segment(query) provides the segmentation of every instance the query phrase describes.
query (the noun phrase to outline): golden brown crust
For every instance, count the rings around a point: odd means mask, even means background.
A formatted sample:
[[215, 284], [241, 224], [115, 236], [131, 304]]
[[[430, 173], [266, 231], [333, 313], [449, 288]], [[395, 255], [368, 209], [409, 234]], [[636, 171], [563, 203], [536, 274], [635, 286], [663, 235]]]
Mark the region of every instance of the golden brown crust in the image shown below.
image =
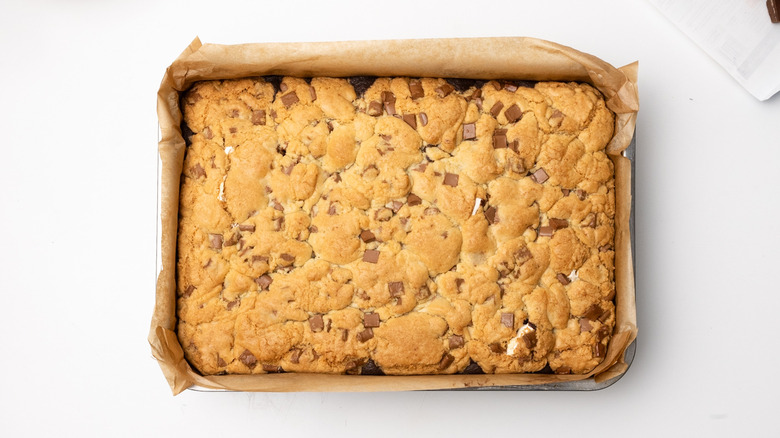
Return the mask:
[[613, 134], [614, 118], [598, 91], [586, 84], [547, 82], [533, 84], [488, 82], [459, 91], [443, 79], [378, 78], [360, 97], [347, 79], [284, 77], [277, 89], [263, 78], [200, 82], [182, 97], [184, 119], [190, 131], [181, 187], [177, 274], [179, 338], [190, 363], [203, 374], [293, 372], [359, 373], [367, 363], [389, 374], [461, 373], [472, 361], [488, 373], [533, 372], [548, 366], [557, 373], [586, 373], [602, 361], [614, 324], [614, 179], [612, 163], [603, 151]]

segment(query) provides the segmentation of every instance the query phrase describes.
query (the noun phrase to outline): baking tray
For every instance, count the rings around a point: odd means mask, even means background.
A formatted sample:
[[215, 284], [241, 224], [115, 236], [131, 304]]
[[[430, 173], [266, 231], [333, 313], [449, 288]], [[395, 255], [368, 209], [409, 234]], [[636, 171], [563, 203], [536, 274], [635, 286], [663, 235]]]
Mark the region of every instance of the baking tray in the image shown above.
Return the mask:
[[[636, 352], [637, 340], [635, 339], [624, 351], [624, 361], [627, 367], [622, 374], [606, 381], [596, 382], [593, 377], [582, 380], [566, 382], [559, 382], [536, 385], [517, 385], [472, 387], [432, 390], [433, 391], [594, 391], [604, 389], [613, 385], [624, 376], [633, 362]], [[633, 279], [635, 284], [636, 273], [635, 224], [635, 169], [636, 133], [635, 132], [631, 142], [622, 155], [629, 159], [631, 164], [631, 202], [629, 223], [630, 233], [632, 264], [634, 275]], [[162, 269], [160, 236], [161, 230], [160, 216], [161, 202], [161, 161], [157, 155], [157, 178], [156, 239], [156, 257], [155, 284]], [[237, 392], [230, 390], [206, 388], [194, 385], [188, 388], [189, 391], [200, 392]], [[161, 136], [158, 126], [158, 144]]]

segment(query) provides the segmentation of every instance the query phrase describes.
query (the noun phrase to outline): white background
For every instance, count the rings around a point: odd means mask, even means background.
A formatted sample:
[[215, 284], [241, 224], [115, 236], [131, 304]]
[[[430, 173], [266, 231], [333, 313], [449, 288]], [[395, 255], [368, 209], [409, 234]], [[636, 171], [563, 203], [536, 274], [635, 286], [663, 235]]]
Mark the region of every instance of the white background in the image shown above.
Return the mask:
[[[0, 436], [333, 436], [442, 436], [609, 435], [777, 436], [780, 284], [777, 280], [780, 257], [780, 95], [762, 103], [753, 98], [646, 1], [465, 2], [381, 1], [257, 2], [3, 1], [0, 5], [0, 403]], [[592, 393], [462, 392], [385, 393], [207, 394], [188, 391], [173, 397], [146, 341], [154, 297], [156, 177], [156, 92], [165, 69], [195, 36], [212, 43], [520, 35], [549, 39], [601, 57], [617, 67], [639, 59], [641, 107], [638, 125], [636, 188], [638, 347], [634, 364], [612, 388]]]

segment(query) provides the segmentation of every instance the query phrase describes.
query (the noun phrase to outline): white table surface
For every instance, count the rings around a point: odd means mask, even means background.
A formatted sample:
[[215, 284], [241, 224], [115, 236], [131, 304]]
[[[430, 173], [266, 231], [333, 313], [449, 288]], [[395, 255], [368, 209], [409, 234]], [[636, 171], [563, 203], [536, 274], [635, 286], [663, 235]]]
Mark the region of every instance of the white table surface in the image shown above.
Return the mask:
[[[780, 289], [776, 278], [780, 256], [780, 96], [759, 103], [644, 0], [477, 3], [450, 1], [436, 6], [423, 1], [367, 2], [235, 2], [133, 2], [72, 0], [0, 2], [0, 227], [0, 376], [0, 436], [334, 436], [409, 436], [566, 435], [777, 436], [780, 347], [777, 336]], [[213, 43], [527, 35], [552, 40], [596, 55], [617, 66], [639, 60], [641, 107], [638, 125], [636, 188], [638, 347], [634, 363], [622, 380], [606, 390], [591, 393], [461, 392], [384, 393], [184, 393], [173, 398], [146, 340], [154, 296], [156, 177], [156, 92], [165, 69], [195, 36]]]

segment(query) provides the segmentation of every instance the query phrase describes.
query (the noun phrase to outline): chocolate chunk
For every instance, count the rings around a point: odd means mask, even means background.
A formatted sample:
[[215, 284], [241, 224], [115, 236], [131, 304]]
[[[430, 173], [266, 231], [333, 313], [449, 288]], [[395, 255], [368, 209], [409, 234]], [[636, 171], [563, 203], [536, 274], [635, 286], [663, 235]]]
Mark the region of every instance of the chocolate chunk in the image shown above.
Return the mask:
[[519, 121], [522, 117], [523, 114], [521, 109], [515, 104], [511, 105], [504, 113], [509, 123], [513, 123]]
[[360, 373], [362, 375], [386, 375], [382, 370], [373, 360], [369, 359], [362, 367]]
[[254, 232], [256, 228], [255, 225], [251, 224], [240, 224], [238, 227], [240, 231], [245, 231]]
[[323, 316], [319, 314], [313, 316], [311, 316], [308, 321], [312, 332], [319, 332], [323, 330], [324, 328], [324, 323]]
[[600, 342], [602, 340], [606, 338], [610, 335], [610, 330], [608, 326], [604, 325], [598, 329], [596, 333], [597, 340]]
[[213, 138], [213, 134], [210, 128], [211, 127], [205, 127], [204, 131], [203, 129], [203, 134], [206, 139], [211, 139]]
[[257, 110], [252, 112], [252, 114], [251, 121], [253, 125], [265, 125], [266, 123], [266, 112], [263, 110]]
[[562, 273], [559, 273], [555, 276], [562, 285], [567, 285], [571, 283], [569, 277]]
[[415, 79], [411, 79], [409, 84], [410, 94], [412, 99], [416, 99], [424, 97], [424, 90], [422, 86], [420, 81]]
[[264, 290], [268, 290], [269, 286], [272, 284], [273, 280], [268, 274], [263, 274], [262, 276], [258, 277], [255, 281], [258, 285], [261, 291]]
[[550, 218], [548, 222], [550, 226], [554, 228], [556, 230], [567, 228], [569, 225], [568, 221], [564, 219], [560, 219]]
[[767, 0], [766, 3], [771, 22], [774, 23], [780, 23], [780, 2], [777, 0]]
[[336, 206], [334, 203], [331, 203], [328, 209], [328, 215], [335, 215], [337, 211]]
[[453, 335], [449, 337], [449, 349], [451, 350], [460, 348], [464, 346], [465, 345], [465, 341], [463, 337], [458, 335]]
[[426, 113], [424, 112], [420, 112], [419, 114], [422, 126], [426, 126], [428, 122], [428, 118]]
[[469, 364], [462, 372], [462, 374], [485, 374], [481, 367], [475, 362], [472, 359]]
[[364, 313], [363, 323], [364, 327], [369, 328], [374, 328], [379, 327], [380, 323], [380, 315], [377, 313]]
[[597, 319], [601, 322], [604, 323], [610, 318], [611, 314], [612, 313], [608, 310], [606, 311], [604, 311], [600, 317]]
[[599, 342], [593, 346], [592, 353], [593, 357], [600, 358], [604, 357], [606, 353], [606, 346], [600, 342]]
[[245, 349], [242, 354], [237, 358], [248, 367], [252, 370], [257, 364], [257, 360], [256, 358], [249, 350]]
[[492, 136], [493, 142], [493, 147], [494, 149], [498, 149], [507, 148], [507, 139], [505, 134], [502, 134], [494, 133], [493, 138]]
[[395, 106], [396, 99], [393, 93], [389, 91], [383, 91], [381, 95], [385, 110], [388, 115], [396, 115]]
[[234, 300], [227, 303], [226, 308], [227, 310], [231, 310], [239, 305], [240, 305], [240, 297]]
[[517, 91], [518, 87], [514, 84], [510, 82], [506, 82], [505, 84], [504, 82], [504, 89], [510, 92], [514, 92]]
[[368, 115], [376, 117], [381, 115], [383, 111], [383, 107], [381, 102], [379, 101], [371, 101], [369, 104], [367, 111]]
[[284, 211], [284, 207], [278, 202], [274, 200], [273, 203], [273, 208], [279, 211]]
[[613, 249], [612, 245], [606, 244], [608, 245], [600, 246], [599, 248], [599, 252], [607, 252], [613, 250]]
[[366, 328], [366, 329], [357, 334], [357, 340], [362, 343], [363, 343], [369, 340], [374, 337], [373, 330], [370, 328]]
[[391, 296], [394, 297], [398, 297], [403, 295], [405, 290], [404, 283], [400, 281], [396, 282], [389, 282], [388, 285], [389, 291]]
[[553, 236], [554, 230], [554, 228], [550, 226], [543, 226], [538, 229], [538, 235], [541, 237], [549, 237]]
[[428, 208], [427, 208], [423, 211], [424, 215], [435, 215], [440, 213], [440, 211], [438, 208], [434, 207], [430, 207]]
[[222, 358], [217, 355], [217, 366], [220, 367], [226, 367], [227, 365], [227, 364]]
[[407, 198], [407, 204], [410, 206], [416, 206], [421, 204], [422, 203], [422, 199], [418, 196], [414, 194], [409, 194]]
[[536, 331], [535, 328], [531, 331], [526, 331], [522, 333], [521, 338], [524, 342], [526, 346], [529, 350], [533, 349], [536, 345], [537, 341]]
[[428, 163], [423, 163], [412, 169], [418, 172], [423, 172], [423, 174], [426, 170], [428, 165]]
[[389, 206], [389, 208], [394, 212], [392, 213], [397, 213], [401, 208], [403, 205], [403, 203], [399, 201], [392, 201]]
[[593, 305], [589, 306], [583, 314], [582, 317], [585, 318], [592, 320], [596, 320], [597, 319], [602, 315], [603, 311], [599, 305], [597, 304], [591, 304]]
[[223, 236], [220, 234], [209, 234], [209, 238], [210, 246], [213, 249], [217, 250], [222, 248], [223, 242]]
[[367, 250], [364, 252], [363, 259], [361, 259], [365, 262], [372, 263], [377, 263], [379, 258], [380, 252], [377, 250]]
[[470, 123], [468, 124], [464, 124], [463, 127], [463, 140], [471, 140], [476, 138], [476, 128], [474, 123]]
[[512, 313], [502, 313], [500, 318], [501, 324], [507, 327], [512, 328], [514, 327], [514, 314]]
[[185, 290], [182, 295], [185, 298], [189, 297], [194, 291], [196, 289], [195, 286], [191, 285], [189, 285]]
[[282, 169], [283, 173], [287, 175], [290, 175], [292, 172], [296, 164], [297, 163], [291, 163], [289, 166], [285, 167], [283, 165]]
[[387, 221], [391, 219], [393, 214], [392, 210], [388, 208], [381, 208], [376, 212], [375, 217], [376, 219], [381, 222]]
[[449, 354], [445, 354], [441, 360], [438, 367], [439, 371], [447, 369], [454, 361], [454, 357], [453, 356]]
[[570, 195], [568, 194], [572, 191], [569, 189], [561, 189], [561, 191], [564, 197]]
[[372, 242], [376, 240], [375, 236], [371, 231], [367, 230], [363, 230], [360, 234], [360, 238], [366, 243], [368, 243]]
[[282, 368], [279, 366], [268, 364], [263, 364], [262, 367], [263, 371], [270, 373], [278, 373], [282, 372]]
[[510, 143], [509, 148], [513, 151], [517, 153], [518, 153], [519, 147], [519, 141], [517, 138]]
[[571, 374], [571, 368], [567, 366], [562, 366], [564, 367], [560, 367], [554, 370], [555, 374]]
[[286, 83], [282, 82], [279, 85], [279, 90], [283, 93], [284, 93], [288, 90], [288, 86]]
[[291, 262], [295, 260], [295, 258], [294, 256], [287, 253], [282, 253], [280, 256], [282, 259], [288, 262]]
[[497, 208], [492, 206], [489, 206], [485, 211], [485, 216], [486, 218], [490, 224], [494, 224], [498, 222], [496, 215], [497, 213]]
[[490, 351], [496, 354], [501, 354], [505, 353], [506, 350], [502, 346], [500, 343], [491, 343], [489, 346]]
[[206, 173], [203, 167], [198, 163], [195, 164], [195, 165], [190, 168], [190, 172], [194, 178], [198, 178], [207, 176], [206, 175]]
[[595, 213], [590, 213], [584, 218], [582, 226], [586, 227], [595, 228], [597, 224], [597, 218]]
[[456, 288], [460, 293], [463, 284], [465, 283], [465, 280], [461, 278], [456, 278], [455, 281]]
[[280, 218], [275, 218], [273, 221], [274, 225], [274, 229], [275, 231], [279, 231], [282, 229], [285, 219], [284, 217], [278, 217]]
[[298, 365], [302, 351], [296, 348], [291, 350], [290, 362]]
[[517, 261], [517, 264], [522, 264], [529, 260], [533, 258], [533, 256], [531, 252], [527, 247], [523, 247], [515, 252], [514, 256]]
[[481, 98], [482, 94], [482, 89], [480, 88], [478, 88], [474, 90], [474, 92], [467, 98], [470, 100], [478, 99]]
[[239, 233], [235, 233], [231, 235], [231, 236], [228, 240], [223, 243], [224, 247], [228, 247], [236, 245], [238, 242], [240, 234]]
[[592, 328], [591, 321], [587, 318], [580, 318], [579, 322], [580, 324], [580, 328], [581, 332], [589, 332]]
[[455, 90], [453, 86], [447, 83], [446, 83], [435, 89], [436, 93], [442, 98], [445, 97], [450, 94]]
[[457, 187], [458, 185], [459, 176], [458, 174], [446, 173], [444, 177], [443, 184], [446, 185], [453, 187]]
[[581, 200], [584, 200], [586, 197], [586, 193], [584, 190], [580, 189], [576, 189], [575, 191], [575, 195]]
[[490, 112], [491, 114], [494, 118], [499, 116], [501, 110], [503, 109], [504, 105], [502, 102], [498, 101], [491, 107]]
[[235, 133], [237, 132], [237, 128], [235, 127], [230, 127], [229, 130], [230, 133]]
[[299, 99], [296, 93], [292, 92], [281, 97], [281, 100], [283, 104], [284, 104], [286, 108], [290, 108], [295, 103], [299, 102]]
[[356, 94], [358, 98], [362, 96], [368, 88], [370, 88], [376, 80], [376, 77], [368, 76], [352, 76], [348, 80], [354, 89]]
[[316, 90], [313, 88], [315, 87], [310, 86], [309, 88], [311, 100], [314, 101], [318, 98], [317, 97]]
[[418, 128], [417, 127], [416, 119], [416, 115], [414, 114], [405, 114], [401, 117], [406, 123], [414, 129]]
[[543, 168], [539, 168], [539, 169], [532, 173], [530, 177], [535, 182], [541, 184], [548, 180], [549, 178], [548, 174], [547, 174]]
[[269, 259], [267, 256], [255, 255], [253, 255], [252, 258], [252, 263], [267, 263]]
[[347, 329], [342, 329], [342, 337], [341, 335], [342, 341], [347, 341], [348, 339], [349, 334], [349, 330]]

